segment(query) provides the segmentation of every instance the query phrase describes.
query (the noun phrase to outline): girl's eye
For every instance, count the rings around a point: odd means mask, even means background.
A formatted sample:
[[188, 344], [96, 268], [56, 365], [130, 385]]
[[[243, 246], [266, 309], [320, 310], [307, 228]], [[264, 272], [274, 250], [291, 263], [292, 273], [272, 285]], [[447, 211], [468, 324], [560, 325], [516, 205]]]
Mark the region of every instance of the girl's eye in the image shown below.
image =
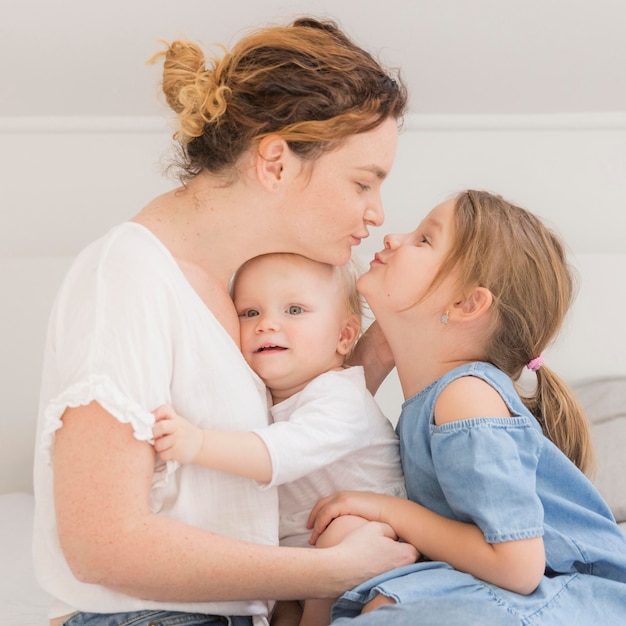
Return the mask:
[[259, 315], [258, 311], [254, 309], [250, 309], [243, 311], [240, 315], [240, 317], [250, 318], [255, 317]]
[[297, 305], [290, 305], [287, 310], [287, 312], [291, 315], [298, 315], [302, 313], [303, 312], [303, 308], [301, 306]]

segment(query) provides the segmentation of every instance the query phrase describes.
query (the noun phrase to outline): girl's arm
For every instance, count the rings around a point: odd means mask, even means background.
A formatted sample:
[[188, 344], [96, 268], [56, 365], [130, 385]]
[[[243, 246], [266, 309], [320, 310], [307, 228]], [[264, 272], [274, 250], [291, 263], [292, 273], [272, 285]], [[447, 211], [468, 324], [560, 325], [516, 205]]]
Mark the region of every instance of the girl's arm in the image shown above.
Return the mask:
[[155, 442], [154, 446], [164, 461], [174, 460], [183, 463], [192, 463], [259, 481], [268, 484], [272, 477], [272, 465], [269, 452], [262, 439], [252, 432], [229, 432], [200, 429], [178, 414], [168, 405], [164, 405], [154, 411], [155, 421], [153, 432]]
[[[387, 523], [392, 527], [399, 537], [415, 546], [417, 550], [429, 559], [447, 562], [455, 568], [502, 587], [525, 595], [534, 591], [545, 571], [545, 551], [542, 537], [490, 544], [486, 541], [482, 532], [477, 526], [447, 519], [411, 501], [386, 496], [368, 495], [361, 496], [349, 493], [322, 500], [313, 510], [309, 519], [309, 527], [314, 527], [312, 542], [336, 515], [352, 514]], [[482, 379], [469, 376], [457, 379], [448, 385], [439, 396], [435, 408], [435, 423], [440, 424], [486, 416], [511, 417], [508, 409], [498, 392]], [[504, 500], [502, 506], [507, 506]]]
[[66, 409], [62, 427], [56, 433], [54, 457], [54, 490], [59, 538], [68, 563], [75, 576], [83, 582], [103, 585], [130, 595], [158, 601], [223, 601], [256, 598], [294, 599], [305, 597], [332, 597], [374, 575], [415, 561], [415, 550], [384, 535], [391, 530], [384, 525], [368, 524], [353, 533], [337, 547], [319, 550], [284, 548], [248, 543], [206, 531], [152, 513], [148, 507], [155, 456], [153, 447], [134, 438], [131, 426], [115, 419], [95, 401], [86, 406]]
[[545, 557], [542, 537], [492, 544], [487, 543], [481, 531], [477, 526], [452, 520], [439, 515], [412, 501], [385, 495], [362, 492], [342, 492], [319, 501], [311, 512], [308, 527], [313, 529], [311, 540], [312, 544], [335, 517], [348, 514], [360, 516], [372, 521], [379, 521], [389, 524], [400, 538], [411, 544], [428, 559], [446, 562], [456, 569], [473, 575], [480, 579], [521, 594], [528, 594], [535, 590], [545, 572]]

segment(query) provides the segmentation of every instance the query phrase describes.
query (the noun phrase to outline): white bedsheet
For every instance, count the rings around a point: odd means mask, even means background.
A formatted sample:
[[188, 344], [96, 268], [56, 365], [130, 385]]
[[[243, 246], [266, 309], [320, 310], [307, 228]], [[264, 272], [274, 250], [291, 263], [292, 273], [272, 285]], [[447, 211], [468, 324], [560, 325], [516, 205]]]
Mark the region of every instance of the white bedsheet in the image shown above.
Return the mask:
[[44, 626], [48, 625], [47, 610], [49, 601], [47, 595], [37, 584], [31, 557], [32, 525], [34, 503], [32, 494], [24, 493], [0, 494], [0, 626]]

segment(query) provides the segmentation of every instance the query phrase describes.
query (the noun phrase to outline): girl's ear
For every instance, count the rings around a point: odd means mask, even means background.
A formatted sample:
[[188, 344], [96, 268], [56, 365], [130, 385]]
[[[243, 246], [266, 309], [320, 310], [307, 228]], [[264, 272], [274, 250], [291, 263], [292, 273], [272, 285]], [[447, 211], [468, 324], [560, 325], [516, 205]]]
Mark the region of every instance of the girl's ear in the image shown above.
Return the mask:
[[341, 355], [345, 356], [350, 353], [359, 335], [361, 328], [361, 323], [359, 317], [355, 314], [351, 314], [345, 321], [338, 340], [337, 348], [337, 352]]
[[262, 185], [271, 192], [276, 192], [280, 187], [282, 182], [286, 159], [289, 158], [290, 152], [287, 142], [278, 135], [274, 134], [263, 138], [259, 144], [256, 161], [256, 170], [258, 178]]
[[488, 312], [493, 302], [493, 295], [489, 289], [482, 287], [474, 287], [465, 297], [454, 304], [453, 307], [454, 314], [458, 321], [467, 321], [476, 320], [484, 314]]

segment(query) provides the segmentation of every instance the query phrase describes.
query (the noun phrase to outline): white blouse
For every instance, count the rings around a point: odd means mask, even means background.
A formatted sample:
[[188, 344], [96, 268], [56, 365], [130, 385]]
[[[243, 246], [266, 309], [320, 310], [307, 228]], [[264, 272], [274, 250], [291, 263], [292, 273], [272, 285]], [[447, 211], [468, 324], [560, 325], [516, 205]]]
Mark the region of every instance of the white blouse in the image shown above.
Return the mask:
[[[51, 457], [54, 452], [54, 438], [66, 408], [97, 401], [120, 422], [132, 424], [137, 440], [151, 441], [152, 410], [165, 402], [201, 428], [237, 431], [248, 431], [268, 424], [267, 394], [264, 384], [248, 366], [235, 343], [190, 285], [172, 255], [148, 229], [131, 221], [117, 227], [85, 249], [74, 262], [58, 294], [51, 314], [46, 342], [35, 455], [34, 485], [36, 505], [34, 539], [34, 558], [40, 584], [56, 600], [49, 616], [54, 617], [79, 609], [95, 612], [117, 612], [161, 608], [191, 612], [259, 616], [254, 622], [266, 623], [267, 601], [209, 603], [163, 603], [133, 598], [98, 585], [83, 584], [74, 578], [61, 552], [56, 528]], [[274, 545], [278, 543], [278, 505], [276, 489], [260, 490], [253, 481], [193, 465], [156, 462], [150, 502], [153, 512], [220, 534], [251, 542]]]

